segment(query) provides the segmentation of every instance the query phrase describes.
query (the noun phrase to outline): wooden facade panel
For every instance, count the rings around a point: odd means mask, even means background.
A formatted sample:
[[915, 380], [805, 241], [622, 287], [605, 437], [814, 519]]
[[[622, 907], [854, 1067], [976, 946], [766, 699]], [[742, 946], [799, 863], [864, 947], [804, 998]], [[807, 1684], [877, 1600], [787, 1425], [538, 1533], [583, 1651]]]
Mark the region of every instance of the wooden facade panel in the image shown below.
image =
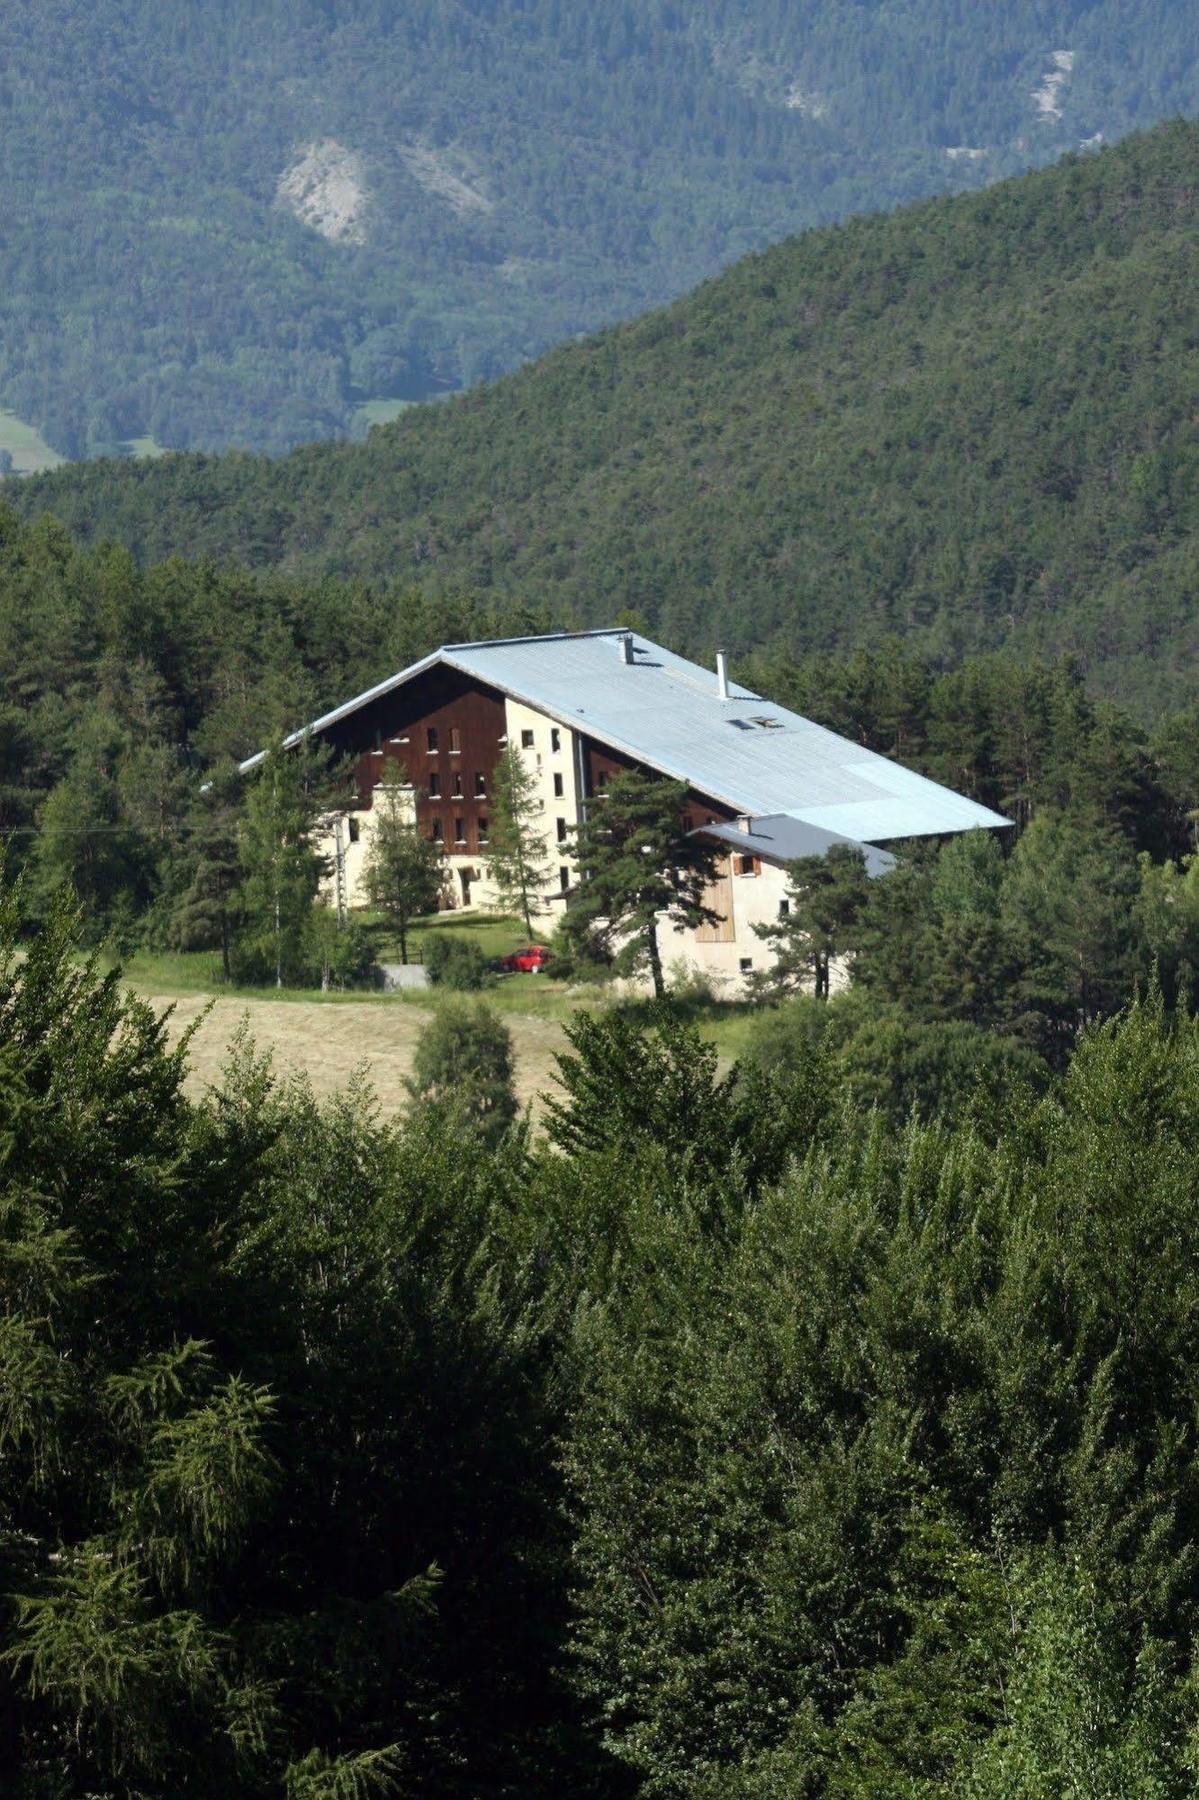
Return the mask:
[[723, 874], [706, 889], [703, 898], [704, 904], [720, 915], [717, 923], [700, 925], [695, 929], [695, 940], [700, 943], [729, 943], [735, 940], [732, 883], [730, 870], [731, 858], [723, 860]]
[[[651, 775], [660, 771], [589, 739], [583, 739], [583, 770], [586, 796], [601, 796], [615, 774], [632, 770]], [[693, 789], [688, 792], [685, 816], [690, 816], [693, 827], [712, 822], [732, 823], [738, 816], [734, 809]]]
[[[443, 666], [437, 666], [398, 689], [363, 707], [323, 734], [350, 763], [351, 805], [369, 809], [375, 787], [386, 778], [407, 780], [417, 789], [417, 820], [431, 833], [434, 819], [441, 822], [442, 839], [448, 850], [474, 854], [486, 846], [480, 835], [480, 820], [490, 821], [490, 805], [495, 769], [506, 729], [504, 695]], [[456, 821], [462, 820], [463, 837], [457, 838]]]

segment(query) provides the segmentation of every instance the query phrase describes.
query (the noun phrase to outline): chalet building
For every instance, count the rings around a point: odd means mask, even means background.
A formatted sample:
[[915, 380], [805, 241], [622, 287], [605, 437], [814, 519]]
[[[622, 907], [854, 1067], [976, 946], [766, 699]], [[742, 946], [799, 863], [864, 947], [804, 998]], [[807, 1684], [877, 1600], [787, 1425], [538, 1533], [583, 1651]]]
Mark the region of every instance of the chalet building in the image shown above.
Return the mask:
[[785, 905], [786, 863], [843, 842], [861, 847], [871, 874], [892, 866], [887, 841], [1005, 825], [1003, 817], [729, 681], [722, 652], [712, 673], [625, 629], [448, 645], [312, 722], [287, 743], [311, 733], [349, 761], [351, 776], [345, 811], [331, 820], [325, 851], [334, 870], [332, 897], [343, 907], [362, 904], [362, 872], [372, 830], [372, 796], [382, 783], [405, 793], [421, 828], [442, 845], [447, 865], [446, 905], [487, 910], [496, 899], [488, 878], [489, 819], [495, 765], [505, 743], [516, 746], [534, 778], [553, 878], [539, 902], [548, 932], [577, 881], [569, 834], [619, 770], [636, 769], [687, 783], [690, 828], [711, 838], [721, 851], [721, 875], [710, 898], [721, 923], [683, 934], [663, 933], [663, 961], [684, 960], [731, 992], [768, 954], [751, 927], [777, 919]]

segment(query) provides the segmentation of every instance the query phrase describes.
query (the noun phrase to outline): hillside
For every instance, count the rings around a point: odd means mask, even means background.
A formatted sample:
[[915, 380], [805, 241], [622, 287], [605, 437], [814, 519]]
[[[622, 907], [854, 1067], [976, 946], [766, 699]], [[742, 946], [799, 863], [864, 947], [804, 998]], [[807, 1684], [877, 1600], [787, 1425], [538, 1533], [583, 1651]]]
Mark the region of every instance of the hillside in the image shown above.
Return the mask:
[[564, 7], [555, 0], [228, 0], [33, 0], [0, 13], [0, 182], [6, 201], [0, 259], [0, 403], [65, 457], [158, 446], [278, 449], [309, 439], [356, 433], [401, 403], [509, 370], [553, 343], [674, 297], [743, 254], [809, 225], [985, 182], [1199, 106], [1199, 13], [1181, 0], [1010, 0], [1002, 7], [963, 7], [948, 0], [669, 0]]
[[1198, 637], [1199, 405], [1196, 205], [1199, 198], [1199, 127], [1175, 123], [1107, 150], [970, 195], [809, 234], [745, 261], [669, 309], [551, 354], [516, 375], [376, 431], [364, 445], [308, 447], [282, 460], [181, 456], [152, 465], [105, 463], [58, 471], [7, 490], [27, 514], [51, 508], [81, 537], [114, 535], [147, 561], [175, 552], [281, 566], [288, 574], [346, 576], [536, 604], [563, 622], [599, 622], [632, 607], [663, 640], [700, 651], [721, 631], [731, 646], [842, 647], [899, 633], [917, 650], [946, 659], [1000, 642], [1081, 658], [1094, 684], [1144, 704], [1191, 694]]

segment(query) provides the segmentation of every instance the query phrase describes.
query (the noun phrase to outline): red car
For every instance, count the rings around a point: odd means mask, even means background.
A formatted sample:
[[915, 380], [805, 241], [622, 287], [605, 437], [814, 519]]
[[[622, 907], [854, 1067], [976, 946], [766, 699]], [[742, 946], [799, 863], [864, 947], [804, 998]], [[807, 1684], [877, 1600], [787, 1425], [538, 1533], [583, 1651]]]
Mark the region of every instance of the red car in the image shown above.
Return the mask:
[[500, 968], [512, 972], [542, 972], [548, 964], [550, 956], [549, 950], [545, 946], [531, 945], [519, 949], [501, 958]]

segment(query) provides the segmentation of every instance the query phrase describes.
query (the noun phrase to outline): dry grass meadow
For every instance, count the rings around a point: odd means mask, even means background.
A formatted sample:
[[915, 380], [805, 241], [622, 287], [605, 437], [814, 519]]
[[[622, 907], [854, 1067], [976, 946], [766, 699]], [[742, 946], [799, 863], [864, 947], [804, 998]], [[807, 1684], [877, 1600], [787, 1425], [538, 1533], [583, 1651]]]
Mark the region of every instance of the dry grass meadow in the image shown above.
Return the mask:
[[[343, 1088], [357, 1069], [366, 1069], [385, 1115], [402, 1111], [406, 1103], [404, 1079], [409, 1074], [417, 1036], [433, 1009], [408, 1002], [371, 999], [329, 1002], [196, 994], [162, 995], [139, 988], [141, 994], [158, 1012], [172, 1007], [170, 1029], [173, 1041], [209, 1008], [191, 1043], [189, 1089], [197, 1095], [218, 1081], [231, 1038], [244, 1019], [259, 1051], [271, 1050], [279, 1073], [305, 1072], [318, 1096]], [[533, 1101], [552, 1084], [554, 1053], [564, 1042], [559, 1021], [510, 1011], [505, 1017], [513, 1038], [516, 1092], [522, 1105]]]

